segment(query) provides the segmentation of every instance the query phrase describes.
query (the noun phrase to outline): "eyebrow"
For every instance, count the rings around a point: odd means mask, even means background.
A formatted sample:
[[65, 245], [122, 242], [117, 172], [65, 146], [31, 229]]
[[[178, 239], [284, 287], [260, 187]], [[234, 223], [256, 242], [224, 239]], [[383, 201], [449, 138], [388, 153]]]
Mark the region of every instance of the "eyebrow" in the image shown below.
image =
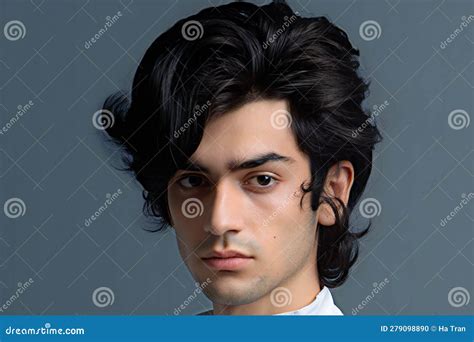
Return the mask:
[[[241, 160], [233, 159], [226, 163], [228, 171], [232, 172], [245, 169], [250, 169], [258, 167], [265, 164], [269, 162], [281, 162], [292, 163], [296, 160], [290, 157], [281, 155], [274, 152], [270, 152], [268, 153], [260, 154], [250, 159], [245, 160]], [[188, 161], [184, 169], [180, 170], [201, 172], [207, 173], [211, 173], [208, 167], [192, 161]]]

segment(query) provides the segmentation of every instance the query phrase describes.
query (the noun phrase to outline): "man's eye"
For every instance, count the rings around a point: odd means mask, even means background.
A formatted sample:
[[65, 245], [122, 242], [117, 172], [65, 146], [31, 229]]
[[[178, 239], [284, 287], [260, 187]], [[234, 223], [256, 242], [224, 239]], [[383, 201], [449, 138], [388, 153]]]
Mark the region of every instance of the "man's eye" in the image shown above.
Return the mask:
[[248, 184], [262, 188], [265, 188], [270, 187], [274, 184], [276, 180], [271, 176], [267, 175], [259, 175], [251, 178], [248, 182]]
[[194, 175], [191, 175], [181, 178], [178, 182], [182, 187], [187, 188], [193, 188], [198, 187], [204, 184], [205, 182], [202, 178], [202, 177]]

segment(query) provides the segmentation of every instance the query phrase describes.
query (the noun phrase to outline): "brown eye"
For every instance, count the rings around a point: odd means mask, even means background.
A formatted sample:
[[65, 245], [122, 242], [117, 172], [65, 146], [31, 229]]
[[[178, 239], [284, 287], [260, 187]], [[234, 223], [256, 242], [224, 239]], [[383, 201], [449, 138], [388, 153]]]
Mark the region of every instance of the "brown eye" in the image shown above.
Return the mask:
[[269, 187], [274, 184], [275, 180], [272, 176], [266, 175], [257, 175], [259, 176], [252, 177], [250, 181], [248, 182], [252, 185], [259, 187]]
[[201, 176], [191, 175], [189, 176], [187, 176], [180, 179], [179, 182], [180, 185], [185, 188], [193, 188], [201, 186], [204, 182], [204, 181]]

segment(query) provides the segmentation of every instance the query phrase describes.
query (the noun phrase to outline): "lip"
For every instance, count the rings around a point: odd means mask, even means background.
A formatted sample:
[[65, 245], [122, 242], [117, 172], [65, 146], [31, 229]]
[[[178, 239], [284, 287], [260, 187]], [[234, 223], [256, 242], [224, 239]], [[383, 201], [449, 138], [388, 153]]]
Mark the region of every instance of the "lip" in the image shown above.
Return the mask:
[[203, 257], [204, 258], [230, 258], [234, 257], [249, 258], [250, 256], [242, 252], [236, 251], [237, 250], [233, 250], [215, 251], [215, 250]]
[[252, 258], [248, 257], [232, 257], [228, 258], [203, 258], [202, 260], [210, 267], [217, 270], [237, 270], [243, 268], [251, 262]]
[[243, 268], [251, 262], [253, 258], [243, 253], [231, 250], [219, 252], [214, 251], [207, 256], [201, 259], [211, 268], [218, 270], [238, 270]]

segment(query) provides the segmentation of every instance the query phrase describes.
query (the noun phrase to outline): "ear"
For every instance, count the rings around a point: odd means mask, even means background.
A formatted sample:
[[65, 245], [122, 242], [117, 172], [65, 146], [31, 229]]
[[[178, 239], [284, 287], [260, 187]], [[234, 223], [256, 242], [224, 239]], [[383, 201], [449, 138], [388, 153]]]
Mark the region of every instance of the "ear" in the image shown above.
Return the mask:
[[[345, 160], [346, 161], [341, 161], [333, 165], [328, 171], [325, 181], [323, 195], [333, 198], [338, 198], [346, 205], [348, 203], [350, 192], [354, 179], [354, 169], [352, 163]], [[328, 204], [323, 202], [320, 205], [317, 212], [317, 219], [319, 224], [327, 226], [335, 225], [335, 216], [333, 210]], [[336, 202], [337, 205], [340, 205]]]

